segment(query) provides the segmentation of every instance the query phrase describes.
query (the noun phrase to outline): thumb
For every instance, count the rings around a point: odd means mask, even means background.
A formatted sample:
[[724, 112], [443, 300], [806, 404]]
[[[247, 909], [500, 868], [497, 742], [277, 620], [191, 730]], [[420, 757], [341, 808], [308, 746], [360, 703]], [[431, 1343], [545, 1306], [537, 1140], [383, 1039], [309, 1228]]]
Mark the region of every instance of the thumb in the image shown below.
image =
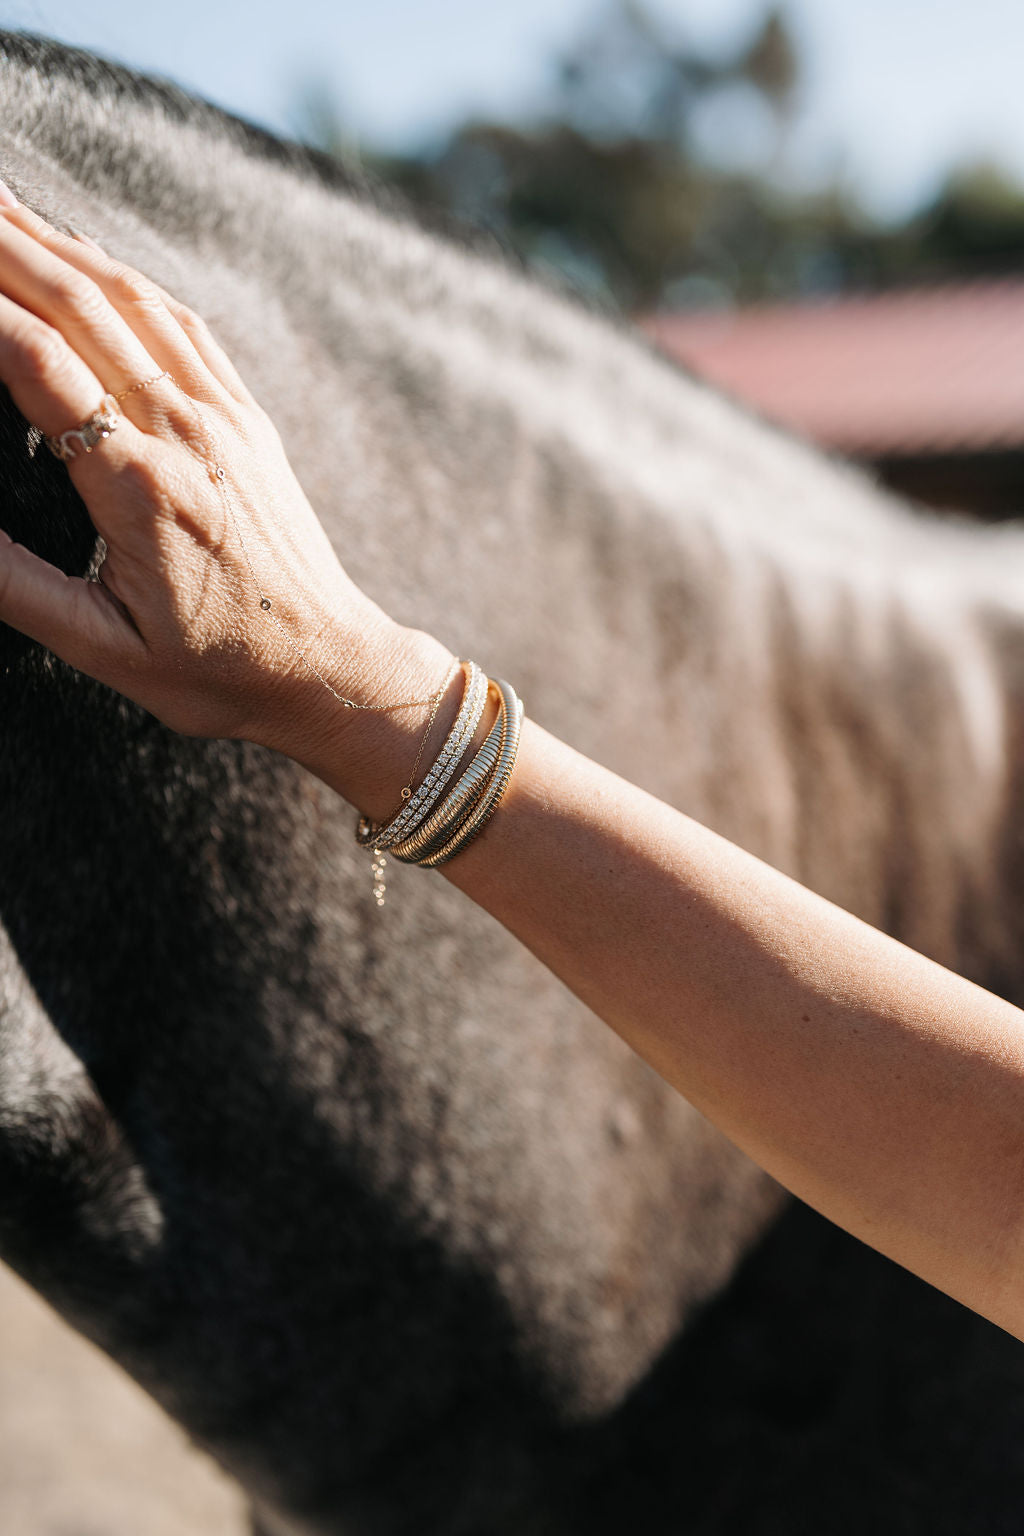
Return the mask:
[[103, 681], [131, 651], [144, 647], [144, 642], [115, 601], [102, 585], [67, 575], [0, 531], [0, 620], [42, 644], [71, 665]]

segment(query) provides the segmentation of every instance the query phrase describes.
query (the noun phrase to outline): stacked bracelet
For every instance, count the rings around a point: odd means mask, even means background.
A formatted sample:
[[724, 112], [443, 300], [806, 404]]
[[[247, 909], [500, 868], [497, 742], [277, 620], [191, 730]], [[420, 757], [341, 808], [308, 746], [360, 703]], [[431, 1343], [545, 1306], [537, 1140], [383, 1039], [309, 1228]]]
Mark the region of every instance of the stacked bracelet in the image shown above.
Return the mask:
[[[497, 808], [508, 785], [516, 761], [524, 709], [512, 686], [501, 680], [489, 680], [473, 662], [464, 662], [465, 686], [461, 709], [440, 753], [422, 783], [392, 817], [377, 825], [362, 816], [357, 827], [357, 841], [374, 848], [377, 903], [382, 904], [384, 890], [382, 873], [385, 849], [400, 861], [436, 869], [464, 850], [480, 833]], [[448, 784], [477, 731], [489, 694], [497, 697], [498, 715], [488, 735], [451, 789]]]
[[441, 805], [408, 837], [391, 848], [395, 856], [404, 862], [414, 863], [437, 849], [474, 806], [484, 784], [496, 765], [501, 745], [503, 718], [500, 711], [486, 739], [458, 781], [449, 791]]
[[434, 826], [423, 842], [401, 843], [393, 848], [394, 857], [426, 867], [440, 867], [465, 849], [479, 833], [496, 809], [507, 787], [517, 755], [522, 721], [522, 705], [509, 683], [497, 679], [494, 685], [499, 697], [499, 715], [494, 727], [458, 785], [432, 819]]
[[439, 754], [421, 784], [397, 812], [383, 823], [375, 824], [361, 816], [357, 825], [356, 838], [359, 843], [383, 851], [415, 829], [434, 806], [472, 740], [485, 708], [488, 688], [486, 676], [475, 662], [469, 661], [462, 664], [466, 680], [465, 689], [459, 713]]

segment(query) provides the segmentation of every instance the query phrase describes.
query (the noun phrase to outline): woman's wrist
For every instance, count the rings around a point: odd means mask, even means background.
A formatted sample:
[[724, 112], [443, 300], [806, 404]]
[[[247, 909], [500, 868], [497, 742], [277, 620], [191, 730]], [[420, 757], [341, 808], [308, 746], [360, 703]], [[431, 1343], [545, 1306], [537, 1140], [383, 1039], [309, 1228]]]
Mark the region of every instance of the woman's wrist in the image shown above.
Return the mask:
[[[356, 636], [337, 632], [317, 650], [344, 659], [344, 677], [336, 666], [317, 665], [333, 688], [364, 708], [349, 708], [339, 701], [315, 674], [300, 664], [275, 682], [256, 726], [246, 735], [302, 763], [371, 819], [381, 820], [397, 807], [422, 741], [425, 747], [419, 770], [426, 773], [433, 742], [444, 737], [458, 711], [463, 681], [461, 670], [453, 674], [439, 702], [428, 740], [423, 741], [434, 699], [456, 659], [444, 645], [425, 633], [398, 625], [372, 606]], [[412, 707], [381, 709], [381, 705], [403, 704], [409, 700], [423, 701]]]

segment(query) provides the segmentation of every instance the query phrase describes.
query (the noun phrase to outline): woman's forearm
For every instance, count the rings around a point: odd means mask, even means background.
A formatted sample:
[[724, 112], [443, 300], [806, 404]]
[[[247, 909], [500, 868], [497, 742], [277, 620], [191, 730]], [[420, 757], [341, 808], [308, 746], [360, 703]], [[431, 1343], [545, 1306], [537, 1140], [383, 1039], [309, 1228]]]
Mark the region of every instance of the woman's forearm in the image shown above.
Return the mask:
[[[483, 836], [444, 869], [449, 879], [508, 928], [664, 1077], [784, 1185], [846, 1229], [1024, 1339], [1024, 1013], [855, 918], [687, 817], [577, 753], [528, 720], [511, 786]], [[413, 739], [381, 738], [378, 724], [366, 721], [349, 730], [343, 768], [329, 738], [308, 765], [361, 808], [382, 815]], [[423, 653], [424, 636], [401, 641], [411, 658]], [[457, 706], [454, 687], [437, 730]]]
[[527, 723], [513, 784], [487, 832], [447, 868], [448, 878], [503, 923], [672, 1084], [782, 1183], [840, 1225], [1019, 1336], [1024, 1338], [1024, 1013], [887, 937]]

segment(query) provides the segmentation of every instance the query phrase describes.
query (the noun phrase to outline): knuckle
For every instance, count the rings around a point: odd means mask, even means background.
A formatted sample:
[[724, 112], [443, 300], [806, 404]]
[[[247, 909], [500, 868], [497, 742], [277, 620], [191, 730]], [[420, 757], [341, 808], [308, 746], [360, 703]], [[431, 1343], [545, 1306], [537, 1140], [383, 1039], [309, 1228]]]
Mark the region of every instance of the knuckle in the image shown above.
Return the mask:
[[248, 452], [257, 453], [272, 445], [277, 441], [277, 430], [272, 420], [255, 401], [234, 398], [225, 393], [218, 407], [218, 416]]
[[196, 312], [187, 306], [179, 303], [176, 307], [176, 316], [184, 329], [191, 334], [204, 340], [211, 337], [211, 333], [204, 319]]
[[48, 282], [48, 297], [51, 304], [61, 313], [76, 315], [93, 313], [100, 305], [102, 297], [98, 288], [90, 279], [70, 268]]
[[63, 375], [67, 368], [70, 358], [68, 345], [56, 330], [44, 324], [39, 324], [25, 330], [17, 341], [19, 371], [31, 381], [41, 383], [49, 383]]
[[263, 408], [254, 400], [249, 400], [246, 407], [254, 436], [260, 436], [268, 438], [276, 445], [280, 445], [282, 440], [276, 424]]
[[121, 268], [112, 275], [111, 282], [112, 293], [115, 303], [119, 306], [137, 310], [142, 310], [148, 313], [159, 310], [162, 306], [157, 289], [139, 274], [130, 269]]

